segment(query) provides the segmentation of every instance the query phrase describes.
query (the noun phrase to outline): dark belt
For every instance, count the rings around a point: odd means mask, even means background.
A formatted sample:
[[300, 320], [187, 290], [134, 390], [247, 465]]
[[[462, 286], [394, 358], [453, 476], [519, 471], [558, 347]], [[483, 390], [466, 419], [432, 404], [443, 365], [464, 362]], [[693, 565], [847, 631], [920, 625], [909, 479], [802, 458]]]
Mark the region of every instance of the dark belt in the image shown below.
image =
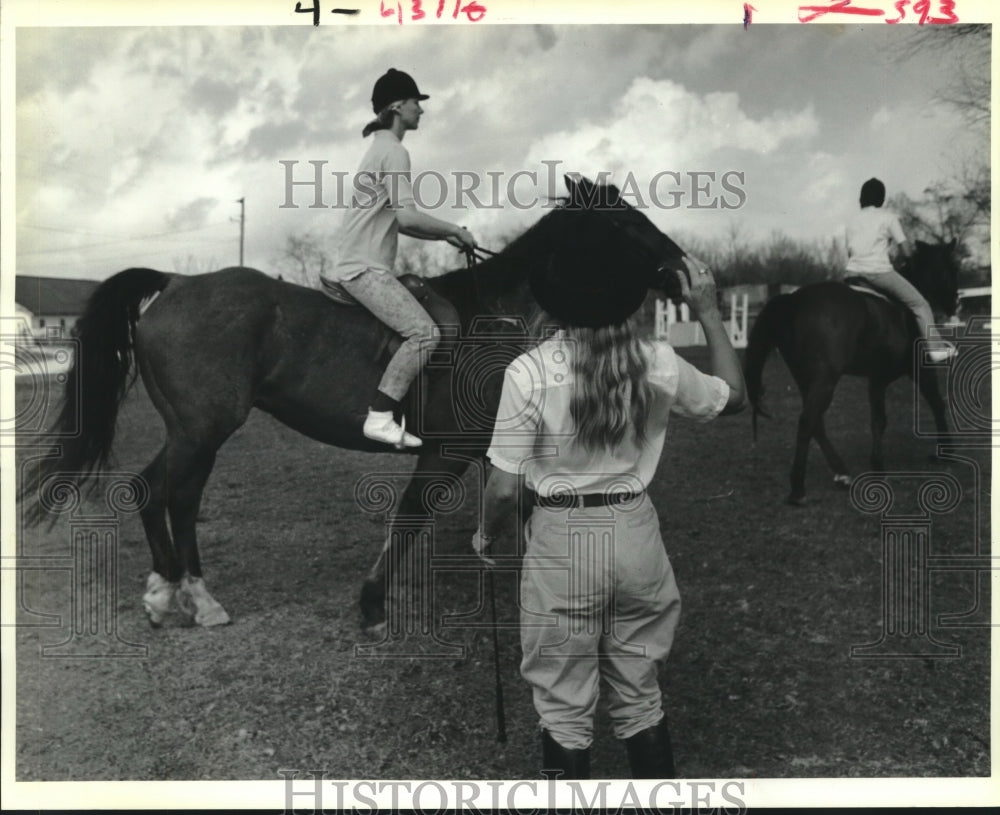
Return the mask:
[[561, 493], [550, 496], [535, 495], [535, 502], [538, 507], [551, 509], [587, 508], [616, 505], [629, 502], [639, 497], [644, 493], [620, 492], [614, 493], [601, 493], [583, 494]]

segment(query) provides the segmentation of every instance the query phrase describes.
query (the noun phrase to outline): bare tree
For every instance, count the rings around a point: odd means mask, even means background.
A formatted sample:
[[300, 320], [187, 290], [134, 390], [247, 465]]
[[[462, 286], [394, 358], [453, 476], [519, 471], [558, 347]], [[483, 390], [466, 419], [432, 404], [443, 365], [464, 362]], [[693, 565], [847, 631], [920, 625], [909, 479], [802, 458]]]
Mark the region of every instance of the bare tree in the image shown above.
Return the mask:
[[212, 271], [217, 268], [214, 256], [206, 258], [199, 258], [192, 254], [185, 256], [175, 256], [173, 260], [174, 271], [179, 274], [190, 275], [206, 273]]
[[897, 59], [904, 61], [923, 51], [933, 51], [940, 54], [945, 62], [942, 66], [942, 73], [952, 78], [937, 95], [938, 100], [956, 109], [969, 125], [988, 129], [990, 120], [991, 80], [991, 26], [987, 24], [958, 24], [912, 27], [901, 40], [896, 52]]
[[990, 220], [989, 169], [983, 165], [965, 167], [961, 174], [953, 180], [936, 182], [925, 189], [923, 197], [915, 200], [902, 193], [893, 197], [889, 203], [899, 216], [905, 231], [912, 238], [938, 243], [956, 242], [961, 258], [971, 255], [971, 242], [987, 236]]
[[332, 268], [335, 256], [329, 244], [329, 239], [318, 236], [307, 230], [288, 234], [283, 247], [275, 261], [281, 277], [292, 282], [315, 288], [319, 288], [319, 279]]

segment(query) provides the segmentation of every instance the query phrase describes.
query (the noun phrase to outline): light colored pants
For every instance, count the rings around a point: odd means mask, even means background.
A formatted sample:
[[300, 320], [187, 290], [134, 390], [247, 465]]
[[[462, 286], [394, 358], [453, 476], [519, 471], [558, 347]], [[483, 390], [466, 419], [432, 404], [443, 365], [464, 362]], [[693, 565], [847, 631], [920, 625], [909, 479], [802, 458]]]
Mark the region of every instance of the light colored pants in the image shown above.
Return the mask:
[[663, 716], [657, 666], [669, 653], [680, 614], [680, 596], [660, 534], [657, 513], [645, 493], [639, 499], [614, 507], [562, 510], [535, 508], [527, 525], [528, 543], [522, 569], [520, 608], [522, 653], [521, 675], [532, 687], [534, 704], [542, 726], [560, 745], [575, 750], [591, 745], [601, 677], [611, 690], [608, 708], [616, 737], [625, 739], [657, 723]]
[[848, 272], [849, 276], [861, 277], [876, 288], [895, 297], [914, 313], [916, 318], [921, 336], [926, 339], [940, 339], [940, 334], [931, 326], [934, 320], [932, 311], [926, 300], [918, 290], [897, 271], [871, 273]]
[[340, 282], [343, 288], [376, 317], [402, 336], [404, 340], [390, 361], [377, 388], [391, 398], [400, 402], [420, 372], [426, 358], [437, 346], [440, 340], [440, 332], [435, 322], [406, 287], [390, 274], [374, 270], [367, 270], [357, 277]]

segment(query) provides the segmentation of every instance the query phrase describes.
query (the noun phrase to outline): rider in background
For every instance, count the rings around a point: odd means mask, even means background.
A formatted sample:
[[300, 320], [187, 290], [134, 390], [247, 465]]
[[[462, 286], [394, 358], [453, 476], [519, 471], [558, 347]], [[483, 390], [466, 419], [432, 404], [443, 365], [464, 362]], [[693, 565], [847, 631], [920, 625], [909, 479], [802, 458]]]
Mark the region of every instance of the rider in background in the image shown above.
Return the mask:
[[849, 276], [862, 277], [875, 288], [895, 297], [914, 313], [921, 336], [941, 343], [928, 352], [934, 362], [944, 361], [954, 355], [957, 349], [942, 339], [933, 326], [933, 313], [926, 300], [914, 286], [895, 270], [892, 259], [904, 260], [912, 255], [913, 247], [906, 237], [897, 216], [893, 213], [882, 209], [886, 193], [884, 183], [873, 177], [862, 185], [860, 196], [860, 211], [852, 217], [845, 229], [845, 239], [848, 257], [846, 271]]
[[493, 538], [510, 533], [523, 486], [535, 493], [535, 506], [528, 522], [520, 592], [522, 676], [530, 684], [541, 727], [543, 769], [563, 772], [565, 778], [589, 778], [589, 752], [601, 679], [611, 692], [608, 709], [616, 737], [624, 741], [633, 778], [672, 778], [676, 772], [657, 670], [670, 651], [680, 612], [680, 597], [661, 534], [657, 512], [645, 490], [657, 469], [671, 412], [700, 421], [742, 409], [745, 399], [741, 368], [717, 308], [714, 280], [707, 266], [687, 257], [693, 281], [682, 281], [682, 295], [704, 328], [710, 359], [708, 375], [678, 356], [667, 342], [642, 340], [634, 314], [646, 298], [648, 280], [625, 266], [600, 235], [591, 235], [561, 252], [550, 265], [531, 273], [532, 293], [558, 332], [515, 360], [506, 370], [492, 443], [487, 454], [493, 465], [485, 490], [482, 524], [471, 545], [486, 560]]
[[365, 437], [400, 447], [420, 447], [422, 440], [405, 431], [405, 420], [400, 415], [400, 403], [422, 368], [421, 353], [428, 354], [439, 344], [440, 332], [434, 320], [393, 273], [399, 233], [426, 240], [445, 240], [461, 249], [477, 245], [470, 231], [417, 210], [412, 190], [410, 156], [401, 143], [406, 131], [417, 130], [423, 111], [419, 103], [426, 98], [409, 74], [391, 68], [373, 85], [372, 104], [377, 117], [363, 129], [363, 138], [374, 133], [373, 142], [361, 160], [355, 180], [355, 192], [345, 216], [337, 260], [329, 279], [320, 280], [328, 294], [337, 284], [405, 339], [386, 368], [369, 407], [363, 430]]

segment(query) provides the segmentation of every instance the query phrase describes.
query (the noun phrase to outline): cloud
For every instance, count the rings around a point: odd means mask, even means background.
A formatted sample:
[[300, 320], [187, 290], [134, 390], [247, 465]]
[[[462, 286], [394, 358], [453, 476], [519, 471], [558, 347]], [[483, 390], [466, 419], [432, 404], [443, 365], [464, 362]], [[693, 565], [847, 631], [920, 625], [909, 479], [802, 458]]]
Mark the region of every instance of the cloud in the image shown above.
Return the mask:
[[740, 150], [761, 155], [771, 154], [786, 143], [807, 140], [819, 131], [818, 119], [810, 106], [798, 111], [780, 111], [755, 119], [741, 110], [737, 93], [721, 92], [699, 95], [672, 81], [640, 77], [633, 81], [622, 99], [608, 111], [573, 130], [563, 130], [536, 141], [528, 150], [530, 160], [560, 159], [581, 172], [626, 171], [648, 176], [665, 169], [709, 170], [721, 151], [734, 158]]
[[208, 215], [219, 202], [216, 198], [203, 196], [188, 202], [176, 209], [166, 217], [166, 225], [171, 230], [180, 231], [200, 228], [206, 224]]
[[879, 130], [888, 126], [892, 120], [893, 117], [889, 110], [886, 106], [881, 106], [873, 115], [870, 122], [870, 126], [872, 130]]

